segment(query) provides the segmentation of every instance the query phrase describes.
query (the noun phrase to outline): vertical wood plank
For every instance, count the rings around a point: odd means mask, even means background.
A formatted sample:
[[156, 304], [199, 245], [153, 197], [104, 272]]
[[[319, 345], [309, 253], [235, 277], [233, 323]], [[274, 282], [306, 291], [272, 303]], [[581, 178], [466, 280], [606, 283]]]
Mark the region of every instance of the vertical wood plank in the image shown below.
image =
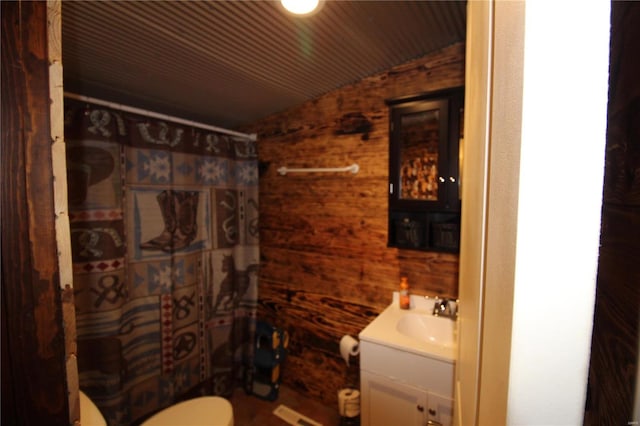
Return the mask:
[[80, 422], [79, 396], [79, 381], [76, 355], [77, 351], [76, 336], [75, 306], [73, 296], [73, 288], [72, 259], [67, 195], [66, 154], [64, 135], [64, 104], [63, 75], [61, 35], [61, 0], [47, 0], [47, 54], [49, 66], [50, 125], [52, 161], [56, 245], [58, 250], [58, 260], [59, 280], [62, 305], [63, 327], [65, 339], [66, 381], [67, 382], [70, 423]]
[[633, 417], [634, 392], [640, 392], [635, 387], [638, 371], [640, 319], [638, 315], [640, 311], [640, 245], [640, 80], [640, 58], [637, 53], [640, 46], [640, 5], [633, 2], [612, 2], [612, 20], [610, 63], [610, 82], [601, 241], [589, 378], [589, 389], [585, 417], [585, 425], [620, 424], [636, 424], [640, 419]]
[[48, 50], [47, 45], [47, 2], [24, 2], [2, 2], [2, 107], [3, 150], [1, 170], [2, 200], [2, 273], [3, 329], [6, 333], [8, 370], [3, 369], [3, 382], [9, 381], [10, 400], [14, 403], [6, 415], [3, 395], [2, 424], [69, 424], [65, 366], [60, 285], [54, 217], [50, 107]]

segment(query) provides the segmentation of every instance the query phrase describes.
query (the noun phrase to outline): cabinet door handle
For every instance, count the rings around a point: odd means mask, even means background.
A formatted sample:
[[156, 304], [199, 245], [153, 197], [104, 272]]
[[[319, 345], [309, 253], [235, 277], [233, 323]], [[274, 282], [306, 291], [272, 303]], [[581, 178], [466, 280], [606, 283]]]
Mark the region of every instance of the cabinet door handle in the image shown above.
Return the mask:
[[424, 412], [424, 407], [421, 405], [417, 405], [417, 407], [416, 407], [418, 411], [423, 412]]
[[427, 421], [427, 426], [443, 426], [442, 423], [430, 420]]

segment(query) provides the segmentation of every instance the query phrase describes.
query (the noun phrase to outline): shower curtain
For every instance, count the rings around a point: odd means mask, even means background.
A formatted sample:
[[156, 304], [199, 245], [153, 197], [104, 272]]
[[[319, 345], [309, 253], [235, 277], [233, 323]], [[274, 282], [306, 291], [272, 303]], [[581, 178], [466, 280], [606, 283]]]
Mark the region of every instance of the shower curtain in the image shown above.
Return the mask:
[[208, 394], [229, 396], [235, 386], [242, 383], [252, 362], [258, 285], [258, 167], [255, 141], [176, 124], [65, 98], [65, 135], [67, 151], [68, 193], [73, 262], [80, 388], [93, 400], [111, 425], [136, 423], [158, 410], [185, 398]]

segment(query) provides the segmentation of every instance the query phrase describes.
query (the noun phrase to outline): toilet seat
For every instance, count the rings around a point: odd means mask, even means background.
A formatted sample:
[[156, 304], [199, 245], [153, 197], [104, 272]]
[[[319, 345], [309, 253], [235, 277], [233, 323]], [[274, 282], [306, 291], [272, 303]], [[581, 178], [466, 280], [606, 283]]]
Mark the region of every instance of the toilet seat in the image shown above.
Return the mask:
[[220, 397], [206, 396], [196, 398], [178, 403], [159, 412], [143, 422], [141, 426], [202, 426], [206, 425], [213, 426], [233, 426], [234, 421], [232, 407], [229, 401]]
[[107, 426], [106, 421], [97, 407], [93, 402], [84, 392], [80, 390], [79, 392], [80, 408], [80, 424], [84, 426]]

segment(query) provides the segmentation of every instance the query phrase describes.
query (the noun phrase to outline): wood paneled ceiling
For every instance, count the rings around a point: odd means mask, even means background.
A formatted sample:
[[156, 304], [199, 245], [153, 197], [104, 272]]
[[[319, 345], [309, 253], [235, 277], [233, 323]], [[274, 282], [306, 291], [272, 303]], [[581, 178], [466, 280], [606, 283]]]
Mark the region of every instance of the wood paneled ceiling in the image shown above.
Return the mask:
[[292, 17], [275, 1], [67, 1], [62, 2], [62, 42], [65, 91], [230, 128], [247, 124], [315, 98], [327, 92], [465, 39], [466, 29], [466, 3], [462, 1], [324, 1], [319, 11], [308, 17]]

